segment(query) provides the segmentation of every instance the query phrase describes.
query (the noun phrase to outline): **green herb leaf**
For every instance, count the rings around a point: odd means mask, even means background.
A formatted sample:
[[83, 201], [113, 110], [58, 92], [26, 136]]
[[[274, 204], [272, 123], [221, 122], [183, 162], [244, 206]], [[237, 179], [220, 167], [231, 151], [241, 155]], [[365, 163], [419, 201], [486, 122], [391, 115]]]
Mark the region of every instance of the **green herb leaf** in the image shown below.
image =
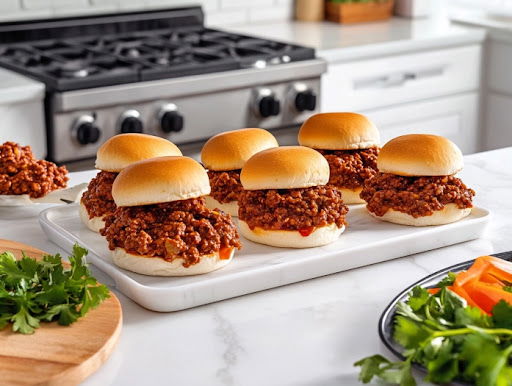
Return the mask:
[[375, 376], [379, 376], [391, 363], [389, 360], [380, 355], [374, 355], [360, 360], [353, 365], [362, 367], [361, 368], [359, 376], [359, 380], [365, 383], [369, 383]]
[[512, 329], [512, 306], [503, 300], [501, 300], [492, 308], [492, 318], [495, 327], [499, 328], [503, 328]]
[[449, 272], [446, 277], [445, 277], [434, 287], [439, 288], [441, 288], [449, 286], [452, 286], [454, 283], [456, 278], [456, 274], [452, 272]]
[[414, 320], [398, 315], [395, 319], [395, 329], [393, 337], [400, 344], [407, 349], [414, 348], [418, 346], [431, 336], [432, 332], [428, 327]]
[[493, 323], [492, 319], [487, 315], [483, 313], [480, 309], [471, 306], [467, 306], [464, 308], [457, 308], [455, 311], [455, 321], [457, 325], [462, 327], [469, 325], [485, 328], [492, 327]]
[[109, 296], [108, 288], [99, 284], [91, 275], [85, 261], [87, 250], [76, 245], [73, 249], [73, 253], [69, 258], [72, 267], [67, 268], [63, 265], [60, 255], [48, 255], [39, 260], [32, 259], [26, 256], [17, 261], [12, 253], [7, 252], [0, 254], [0, 329], [4, 328], [11, 322], [13, 331], [31, 335], [39, 325], [40, 321], [56, 321], [63, 326], [71, 324], [97, 306]]
[[360, 366], [361, 368], [359, 376], [359, 380], [364, 383], [369, 383], [375, 377], [385, 382], [395, 384], [402, 386], [415, 386], [416, 382], [412, 374], [410, 362], [409, 361], [401, 362], [392, 362], [380, 355], [375, 355], [363, 359], [355, 363], [354, 366]]
[[411, 308], [413, 311], [417, 311], [421, 309], [427, 302], [430, 296], [430, 295], [427, 290], [419, 286], [415, 286], [409, 296], [408, 304]]

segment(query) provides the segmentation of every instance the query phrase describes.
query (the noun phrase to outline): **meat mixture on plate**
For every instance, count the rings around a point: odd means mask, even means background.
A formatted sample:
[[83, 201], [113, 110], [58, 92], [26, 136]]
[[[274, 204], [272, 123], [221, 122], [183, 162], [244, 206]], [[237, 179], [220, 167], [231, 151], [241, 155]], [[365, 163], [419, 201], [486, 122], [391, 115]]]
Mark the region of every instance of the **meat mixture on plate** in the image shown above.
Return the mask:
[[83, 194], [80, 202], [86, 207], [89, 217], [90, 218], [98, 217], [102, 218], [106, 215], [115, 211], [116, 206], [112, 196], [112, 186], [116, 177], [117, 177], [118, 173], [101, 171], [90, 182], [87, 189]]
[[340, 188], [355, 189], [362, 187], [365, 180], [374, 176], [377, 171], [377, 157], [379, 153], [379, 148], [375, 147], [374, 148], [354, 150], [318, 150], [325, 157], [329, 164], [330, 168], [330, 177], [329, 184]]
[[243, 190], [240, 180], [240, 170], [235, 170], [231, 171], [208, 171], [208, 175], [210, 180], [211, 190], [210, 195], [216, 200], [221, 203], [227, 203], [237, 201], [239, 195]]
[[455, 204], [459, 209], [472, 208], [472, 199], [475, 194], [474, 190], [468, 188], [460, 179], [453, 176], [435, 176], [407, 177], [384, 173], [378, 173], [375, 177], [367, 181], [361, 193], [361, 197], [367, 202], [367, 209], [378, 216], [382, 216], [390, 209], [408, 214], [416, 218], [431, 215], [436, 211], [441, 210], [448, 204]]
[[252, 230], [257, 227], [267, 230], [294, 230], [299, 231], [306, 236], [314, 230], [314, 228], [334, 224], [339, 227], [345, 224], [345, 216], [348, 212], [348, 208], [343, 203], [341, 192], [330, 186], [317, 186], [315, 187], [296, 189], [243, 191], [239, 198], [239, 219], [245, 221]]
[[101, 234], [106, 237], [110, 249], [122, 248], [131, 254], [162, 258], [169, 261], [179, 258], [185, 259], [183, 266], [187, 267], [199, 262], [201, 256], [219, 252], [221, 258], [228, 258], [232, 249], [241, 247], [237, 230], [228, 214], [210, 210], [205, 206], [204, 197], [152, 205], [128, 207], [118, 207], [116, 211], [105, 218], [106, 226], [101, 230]]
[[66, 188], [68, 179], [66, 166], [59, 167], [51, 162], [43, 160], [37, 160], [32, 153], [30, 146], [21, 146], [12, 142], [5, 142], [0, 148], [0, 195], [22, 195], [26, 194], [33, 198], [40, 198], [57, 189]]

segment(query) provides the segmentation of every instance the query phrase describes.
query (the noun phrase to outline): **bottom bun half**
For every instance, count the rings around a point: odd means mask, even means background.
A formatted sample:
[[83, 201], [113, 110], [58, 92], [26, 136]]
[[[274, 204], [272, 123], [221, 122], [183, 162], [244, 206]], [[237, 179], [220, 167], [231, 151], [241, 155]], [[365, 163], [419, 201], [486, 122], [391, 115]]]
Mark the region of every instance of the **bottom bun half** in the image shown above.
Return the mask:
[[229, 214], [234, 217], [238, 217], [238, 201], [234, 201], [227, 203], [221, 203], [212, 197], [212, 196], [209, 195], [204, 197], [205, 199], [205, 205], [206, 205], [208, 209], [212, 210], [219, 209]]
[[86, 208], [83, 204], [84, 203], [80, 202], [79, 211], [80, 217], [83, 223], [91, 230], [95, 232], [99, 233], [100, 229], [104, 228], [105, 224], [105, 223], [101, 217], [97, 217], [89, 218], [89, 215]]
[[302, 236], [298, 231], [278, 230], [266, 230], [257, 227], [251, 230], [245, 221], [239, 220], [239, 229], [241, 234], [248, 240], [262, 244], [278, 247], [291, 248], [310, 248], [325, 245], [336, 241], [345, 230], [345, 226], [339, 228], [334, 224], [317, 228], [309, 236]]
[[218, 253], [202, 256], [197, 264], [192, 265], [187, 268], [183, 266], [184, 259], [178, 257], [172, 261], [167, 261], [159, 257], [148, 257], [127, 253], [123, 248], [116, 248], [112, 253], [112, 257], [115, 264], [124, 269], [137, 273], [152, 276], [186, 276], [203, 274], [211, 272], [221, 268], [229, 264], [233, 257], [234, 253], [234, 248], [231, 252], [229, 259], [220, 259]]
[[362, 190], [362, 188], [353, 189], [343, 188], [338, 188], [342, 193], [342, 195], [343, 203], [347, 205], [361, 204], [365, 204], [366, 203], [360, 196], [360, 194]]
[[467, 216], [471, 213], [471, 208], [466, 208], [462, 209], [458, 208], [456, 204], [448, 204], [441, 210], [435, 211], [431, 216], [424, 216], [416, 218], [408, 214], [390, 209], [382, 216], [378, 216], [369, 211], [371, 215], [381, 220], [402, 225], [417, 226], [429, 226], [446, 224], [458, 221]]

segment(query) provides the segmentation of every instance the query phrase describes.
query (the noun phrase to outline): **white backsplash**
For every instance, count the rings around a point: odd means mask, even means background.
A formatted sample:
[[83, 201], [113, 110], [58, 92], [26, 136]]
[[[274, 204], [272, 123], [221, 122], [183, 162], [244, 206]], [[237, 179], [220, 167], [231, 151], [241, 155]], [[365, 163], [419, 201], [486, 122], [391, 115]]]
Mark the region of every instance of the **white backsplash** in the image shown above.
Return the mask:
[[0, 0], [0, 22], [7, 21], [23, 20], [106, 13], [121, 11], [158, 9], [201, 4], [206, 14], [206, 24], [216, 26], [225, 26], [268, 21], [279, 21], [291, 19], [293, 14], [293, 0], [194, 0], [190, 1], [184, 0]]

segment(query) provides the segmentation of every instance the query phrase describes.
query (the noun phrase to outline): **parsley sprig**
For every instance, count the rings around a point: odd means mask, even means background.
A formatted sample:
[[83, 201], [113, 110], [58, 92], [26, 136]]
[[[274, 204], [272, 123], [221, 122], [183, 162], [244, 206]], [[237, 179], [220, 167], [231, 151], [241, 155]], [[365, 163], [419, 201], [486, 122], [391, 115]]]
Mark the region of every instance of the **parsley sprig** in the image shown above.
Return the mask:
[[398, 302], [394, 323], [393, 339], [404, 347], [404, 361], [392, 362], [380, 355], [371, 356], [356, 362], [355, 366], [361, 366], [359, 379], [366, 384], [375, 377], [389, 383], [404, 386], [415, 386], [416, 382], [412, 374], [412, 363], [417, 363], [423, 366], [427, 371], [426, 381], [441, 384], [457, 380], [461, 380], [480, 386], [496, 385], [501, 386], [512, 386], [512, 306], [503, 300], [495, 305], [490, 316], [473, 307], [467, 306], [466, 301], [446, 287], [453, 283], [454, 275], [450, 274], [438, 286], [439, 292], [433, 295], [419, 285], [412, 290], [406, 302]]
[[12, 323], [12, 331], [31, 335], [39, 326], [41, 321], [48, 322], [56, 321], [61, 325], [70, 325], [109, 297], [109, 291], [107, 287], [98, 283], [96, 279], [92, 277], [84, 258], [89, 251], [75, 244], [72, 254], [69, 258], [70, 268], [64, 266], [60, 255], [46, 255], [40, 261], [24, 256], [18, 261], [11, 252], [0, 253], [0, 330]]

